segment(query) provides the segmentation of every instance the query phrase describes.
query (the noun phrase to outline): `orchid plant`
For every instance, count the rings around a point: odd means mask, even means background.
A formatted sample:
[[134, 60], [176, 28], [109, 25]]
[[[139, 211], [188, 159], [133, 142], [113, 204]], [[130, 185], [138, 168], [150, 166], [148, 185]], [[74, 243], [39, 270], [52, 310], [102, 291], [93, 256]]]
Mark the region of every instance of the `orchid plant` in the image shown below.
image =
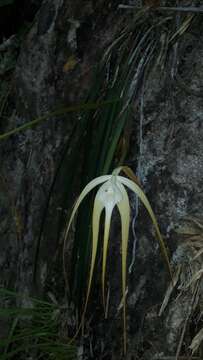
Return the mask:
[[[149, 202], [140, 185], [138, 180], [131, 169], [128, 167], [125, 166], [115, 169], [111, 175], [104, 175], [96, 178], [87, 184], [81, 193], [75, 204], [67, 226], [64, 244], [64, 255], [71, 225], [74, 219], [76, 213], [80, 205], [85, 198], [96, 186], [101, 185], [96, 194], [94, 202], [92, 220], [92, 249], [90, 271], [88, 283], [86, 299], [82, 318], [84, 319], [90, 293], [92, 282], [98, 245], [100, 222], [102, 212], [105, 211], [104, 229], [103, 250], [102, 273], [102, 291], [104, 307], [105, 307], [105, 282], [107, 255], [109, 239], [110, 226], [113, 209], [117, 207], [120, 215], [121, 223], [122, 243], [121, 247], [122, 259], [122, 291], [123, 313], [123, 326], [124, 348], [124, 353], [126, 353], [127, 340], [126, 335], [126, 274], [127, 250], [129, 234], [130, 218], [130, 207], [128, 194], [125, 188], [127, 188], [135, 193], [144, 205], [148, 212], [154, 225], [161, 250], [163, 256], [170, 274], [172, 276], [170, 265], [166, 249], [159, 228], [156, 218]], [[122, 170], [129, 178], [119, 175]]]

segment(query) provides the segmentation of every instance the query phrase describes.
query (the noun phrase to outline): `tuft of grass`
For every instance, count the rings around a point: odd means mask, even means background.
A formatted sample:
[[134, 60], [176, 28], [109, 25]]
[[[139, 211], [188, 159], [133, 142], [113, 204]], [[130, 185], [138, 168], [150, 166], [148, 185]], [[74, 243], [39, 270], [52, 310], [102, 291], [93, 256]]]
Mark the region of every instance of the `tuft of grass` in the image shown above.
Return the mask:
[[15, 305], [10, 305], [23, 296], [15, 292], [4, 289], [0, 289], [0, 298], [2, 303], [11, 304], [0, 308], [0, 319], [7, 319], [11, 323], [10, 330], [7, 337], [0, 340], [0, 351], [2, 360], [13, 359], [17, 357], [24, 360], [26, 356], [33, 354], [38, 360], [42, 358], [60, 360], [72, 360], [76, 359], [76, 348], [74, 344], [70, 345], [68, 338], [60, 335], [60, 320], [61, 310], [59, 306], [53, 303], [48, 302], [33, 298], [27, 297], [26, 301], [30, 305], [25, 307], [18, 307]]

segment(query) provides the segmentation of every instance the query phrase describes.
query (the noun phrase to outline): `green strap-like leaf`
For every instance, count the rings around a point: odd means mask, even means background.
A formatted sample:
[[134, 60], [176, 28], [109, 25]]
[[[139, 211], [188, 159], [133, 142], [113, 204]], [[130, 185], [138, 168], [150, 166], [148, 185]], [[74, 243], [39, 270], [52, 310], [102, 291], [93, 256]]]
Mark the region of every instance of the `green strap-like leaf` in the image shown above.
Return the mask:
[[107, 101], [92, 103], [86, 103], [73, 106], [65, 107], [59, 109], [49, 113], [43, 115], [33, 120], [22, 125], [3, 134], [0, 134], [0, 140], [3, 140], [11, 136], [20, 132], [31, 128], [43, 122], [44, 121], [54, 117], [59, 117], [67, 113], [78, 112], [96, 109], [102, 106], [104, 106], [112, 104], [119, 101], [120, 100], [107, 100]]

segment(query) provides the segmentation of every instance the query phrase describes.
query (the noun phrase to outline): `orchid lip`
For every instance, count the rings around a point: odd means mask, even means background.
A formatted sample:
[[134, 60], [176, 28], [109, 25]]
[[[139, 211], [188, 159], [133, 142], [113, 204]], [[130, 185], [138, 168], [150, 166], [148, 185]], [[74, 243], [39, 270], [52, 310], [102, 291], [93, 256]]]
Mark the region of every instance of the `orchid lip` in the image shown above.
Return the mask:
[[115, 205], [119, 202], [122, 201], [123, 196], [118, 184], [118, 180], [117, 179], [115, 180], [112, 176], [112, 178], [103, 184], [100, 188], [97, 193], [97, 198], [105, 205], [111, 202]]

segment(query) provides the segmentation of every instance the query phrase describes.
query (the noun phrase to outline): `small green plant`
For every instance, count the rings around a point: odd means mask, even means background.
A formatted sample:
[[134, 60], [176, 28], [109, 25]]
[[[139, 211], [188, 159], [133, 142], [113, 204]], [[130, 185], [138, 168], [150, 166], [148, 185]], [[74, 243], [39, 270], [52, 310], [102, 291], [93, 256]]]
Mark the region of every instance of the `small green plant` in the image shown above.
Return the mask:
[[[10, 330], [5, 338], [0, 338], [0, 356], [1, 360], [14, 359], [25, 359], [32, 354], [34, 358], [52, 360], [72, 360], [76, 359], [76, 348], [73, 343], [70, 346], [68, 336], [63, 335], [61, 330], [62, 320], [62, 311], [66, 311], [57, 304], [50, 302], [40, 300], [35, 298], [25, 297], [15, 292], [4, 289], [0, 289], [0, 300], [7, 306], [0, 306], [0, 320], [6, 319], [6, 321], [11, 322]], [[19, 306], [15, 305], [17, 299], [22, 298], [26, 304], [25, 306]]]
[[[106, 271], [107, 253], [108, 247], [110, 226], [113, 210], [116, 206], [119, 210], [121, 221], [122, 243], [121, 249], [122, 257], [122, 291], [123, 313], [123, 327], [124, 349], [125, 354], [127, 341], [126, 336], [126, 268], [127, 250], [129, 233], [130, 217], [130, 207], [128, 195], [125, 186], [136, 194], [144, 205], [148, 212], [154, 225], [164, 260], [165, 260], [169, 272], [172, 277], [168, 256], [158, 225], [155, 215], [147, 198], [140, 186], [134, 174], [130, 168], [124, 166], [118, 168], [113, 171], [112, 175], [105, 175], [98, 177], [93, 180], [84, 188], [74, 206], [66, 231], [64, 245], [64, 255], [65, 253], [67, 240], [72, 222], [79, 207], [85, 198], [96, 186], [101, 185], [95, 196], [93, 209], [92, 222], [92, 249], [90, 271], [88, 283], [86, 299], [81, 324], [83, 323], [84, 318], [89, 298], [98, 246], [99, 231], [100, 225], [100, 220], [103, 209], [105, 212], [104, 231], [103, 250], [102, 279], [102, 285], [103, 303], [105, 309], [105, 279]], [[130, 179], [119, 175], [122, 170]], [[64, 266], [65, 264], [65, 254], [64, 256]]]

